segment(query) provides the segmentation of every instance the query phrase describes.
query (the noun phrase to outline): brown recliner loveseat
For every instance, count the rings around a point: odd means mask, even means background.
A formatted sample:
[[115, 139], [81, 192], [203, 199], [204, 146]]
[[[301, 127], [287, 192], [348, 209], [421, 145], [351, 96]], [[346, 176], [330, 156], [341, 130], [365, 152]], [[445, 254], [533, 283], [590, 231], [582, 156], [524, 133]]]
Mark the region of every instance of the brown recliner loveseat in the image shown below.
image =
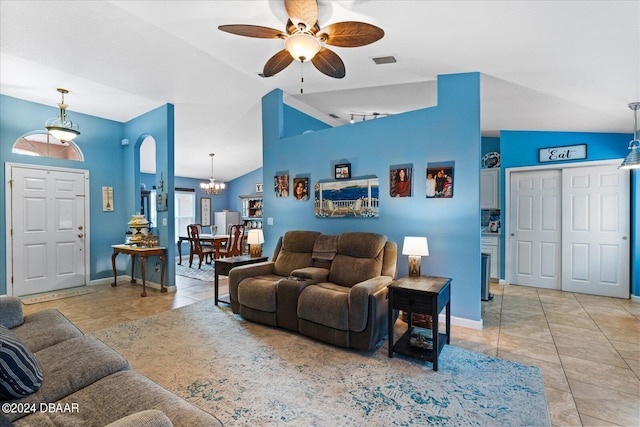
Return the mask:
[[278, 241], [271, 261], [233, 268], [229, 275], [229, 287], [231, 307], [233, 312], [253, 321], [293, 330], [310, 337], [339, 346], [368, 351], [374, 349], [377, 343], [387, 336], [387, 287], [396, 277], [397, 245], [382, 234], [362, 232], [349, 232], [334, 236], [326, 235], [313, 231], [288, 231]]

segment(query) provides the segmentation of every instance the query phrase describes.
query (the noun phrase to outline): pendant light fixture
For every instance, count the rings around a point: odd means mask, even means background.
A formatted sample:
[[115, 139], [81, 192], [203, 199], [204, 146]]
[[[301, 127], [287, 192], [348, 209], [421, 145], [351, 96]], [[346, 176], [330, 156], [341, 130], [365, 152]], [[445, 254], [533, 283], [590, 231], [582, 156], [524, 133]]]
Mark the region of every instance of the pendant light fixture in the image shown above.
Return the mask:
[[59, 116], [50, 119], [44, 124], [49, 133], [63, 143], [71, 141], [77, 136], [80, 135], [79, 126], [71, 121], [66, 113], [66, 108], [69, 106], [64, 103], [64, 95], [70, 91], [59, 87], [57, 90], [61, 95], [61, 101], [58, 105], [60, 109]]
[[630, 109], [634, 111], [634, 128], [633, 139], [629, 143], [628, 148], [630, 151], [622, 163], [618, 168], [627, 169], [633, 169], [640, 168], [640, 155], [639, 151], [640, 147], [640, 132], [638, 128], [638, 110], [640, 110], [640, 102], [629, 103], [628, 105]]
[[222, 182], [215, 182], [213, 175], [213, 163], [214, 153], [210, 153], [209, 155], [211, 158], [211, 175], [209, 183], [200, 183], [200, 187], [206, 194], [213, 195], [217, 195], [221, 193], [225, 190], [226, 185]]

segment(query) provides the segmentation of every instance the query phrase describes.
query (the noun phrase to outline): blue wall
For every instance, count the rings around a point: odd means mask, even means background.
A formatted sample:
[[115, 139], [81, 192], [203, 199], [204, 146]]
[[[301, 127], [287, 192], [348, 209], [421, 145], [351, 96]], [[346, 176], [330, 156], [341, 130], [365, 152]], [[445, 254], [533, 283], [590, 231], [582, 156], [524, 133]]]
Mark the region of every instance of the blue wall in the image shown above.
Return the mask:
[[[126, 124], [74, 112], [70, 113], [75, 122], [80, 124], [81, 135], [74, 140], [83, 152], [84, 162], [11, 154], [12, 146], [19, 137], [37, 130], [44, 132], [43, 125], [47, 119], [59, 114], [59, 109], [6, 96], [0, 94], [0, 158], [4, 166], [5, 162], [61, 167], [86, 170], [90, 171], [90, 186], [89, 190], [90, 204], [90, 280], [112, 277], [111, 256], [112, 252], [111, 245], [123, 242], [126, 225], [131, 215], [139, 210], [139, 192], [134, 190], [139, 187], [139, 178], [135, 177], [139, 169], [136, 155], [133, 149], [134, 144], [125, 147], [121, 146], [121, 139], [127, 138], [139, 145], [146, 134], [156, 138], [156, 160], [159, 171], [164, 171], [165, 185], [173, 185], [173, 106], [168, 104], [132, 120]], [[115, 211], [105, 213], [102, 208], [101, 186], [113, 186]], [[3, 231], [0, 243], [0, 258], [6, 260], [6, 217], [2, 214], [0, 222]], [[6, 293], [6, 265], [3, 261], [0, 265], [0, 294]], [[165, 284], [174, 284], [173, 263], [169, 263]], [[123, 273], [129, 261], [120, 256], [117, 264], [118, 270]], [[161, 243], [167, 241], [168, 230], [160, 230]], [[0, 203], [4, 208], [6, 201], [4, 189], [0, 195]], [[175, 255], [175, 244], [169, 246], [169, 257]], [[149, 274], [149, 280], [156, 281], [160, 279]], [[5, 170], [3, 166], [2, 175], [6, 183]]]
[[[332, 234], [348, 231], [368, 231], [382, 233], [398, 244], [401, 252], [404, 235], [428, 236], [430, 256], [423, 258], [422, 273], [453, 278], [452, 293], [452, 315], [480, 322], [480, 214], [479, 210], [480, 130], [480, 79], [478, 73], [464, 74], [440, 76], [438, 80], [438, 106], [363, 122], [296, 135], [289, 135], [284, 129], [307, 129], [308, 120], [296, 127], [287, 123], [301, 119], [301, 113], [283, 105], [281, 90], [274, 91], [263, 97], [263, 162], [265, 233], [265, 253], [271, 253], [279, 236], [289, 229], [310, 229]], [[333, 165], [346, 161], [352, 164], [352, 176], [377, 175], [380, 181], [380, 218], [318, 218], [314, 217], [313, 200], [297, 201], [293, 197], [276, 198], [271, 184], [276, 173], [288, 172], [290, 179], [297, 176], [309, 176], [311, 185], [333, 177]], [[454, 195], [452, 199], [426, 199], [425, 173], [428, 163], [455, 161], [454, 182]], [[389, 193], [389, 170], [391, 165], [413, 163], [413, 198], [390, 198]], [[407, 257], [399, 254], [398, 276], [407, 275]], [[273, 218], [273, 226], [266, 225], [267, 218]]]
[[[505, 189], [505, 168], [529, 166], [539, 166], [538, 157], [538, 148], [583, 144], [587, 144], [587, 158], [577, 162], [617, 159], [623, 159], [628, 153], [628, 143], [632, 138], [632, 134], [589, 133], [525, 131], [502, 131], [500, 140], [501, 154], [501, 188]], [[632, 171], [631, 183], [632, 187], [631, 202], [632, 206], [631, 225], [632, 233], [631, 237], [632, 261], [631, 280], [632, 286], [631, 293], [640, 297], [640, 208], [638, 204], [640, 189], [639, 171]], [[505, 260], [504, 227], [501, 232], [501, 259]], [[501, 202], [502, 212], [505, 212], [504, 190], [501, 195]], [[501, 277], [504, 277], [504, 261], [501, 270]]]

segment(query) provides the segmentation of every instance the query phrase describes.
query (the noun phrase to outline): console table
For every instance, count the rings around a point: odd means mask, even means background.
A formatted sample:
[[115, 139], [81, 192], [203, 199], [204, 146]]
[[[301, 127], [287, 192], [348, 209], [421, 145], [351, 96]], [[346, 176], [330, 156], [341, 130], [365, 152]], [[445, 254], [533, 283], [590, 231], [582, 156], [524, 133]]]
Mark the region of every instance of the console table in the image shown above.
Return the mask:
[[267, 261], [268, 257], [264, 256], [260, 257], [252, 257], [248, 255], [239, 256], [224, 258], [219, 258], [214, 260], [214, 297], [215, 305], [218, 305], [218, 302], [223, 302], [230, 305], [230, 301], [220, 300], [219, 297], [219, 275], [228, 276], [231, 269], [238, 266], [257, 263]]
[[[397, 280], [388, 286], [388, 311], [389, 357], [393, 357], [394, 352], [417, 358], [421, 360], [432, 362], [434, 371], [438, 371], [438, 357], [445, 344], [450, 344], [450, 286], [452, 279], [432, 276], [423, 276], [411, 277], [407, 276]], [[425, 349], [410, 344], [410, 336], [413, 331], [412, 318], [412, 313], [426, 314], [432, 316], [432, 349]], [[394, 344], [394, 322], [396, 318], [394, 310], [402, 310], [408, 312], [408, 329]], [[446, 306], [446, 328], [444, 334], [440, 333], [438, 321], [439, 314]]]
[[168, 292], [164, 285], [165, 260], [164, 247], [156, 247], [146, 248], [127, 245], [113, 245], [112, 265], [114, 276], [114, 282], [112, 283], [112, 287], [117, 286], [116, 256], [120, 253], [131, 255], [132, 270], [131, 277], [131, 283], [136, 283], [135, 274], [135, 257], [140, 255], [141, 263], [141, 268], [143, 289], [141, 295], [142, 297], [146, 297], [146, 258], [150, 256], [159, 256], [161, 263], [161, 273], [160, 277], [161, 285], [161, 292]]

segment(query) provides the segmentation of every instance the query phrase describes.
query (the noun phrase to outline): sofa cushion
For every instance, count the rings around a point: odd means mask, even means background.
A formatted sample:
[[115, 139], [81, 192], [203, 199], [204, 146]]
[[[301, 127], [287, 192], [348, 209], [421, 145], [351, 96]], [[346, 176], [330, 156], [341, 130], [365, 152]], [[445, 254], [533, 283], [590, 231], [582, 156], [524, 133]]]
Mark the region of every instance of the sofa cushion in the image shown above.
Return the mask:
[[107, 376], [68, 396], [55, 403], [75, 405], [80, 409], [76, 412], [38, 412], [15, 422], [15, 427], [48, 426], [63, 426], [102, 427], [123, 417], [145, 410], [156, 409], [162, 411], [176, 427], [210, 426], [222, 426], [222, 423], [213, 416], [160, 386], [148, 378], [134, 371], [124, 371]]
[[274, 270], [275, 274], [285, 277], [290, 275], [293, 270], [311, 266], [313, 262], [312, 257], [313, 248], [317, 237], [321, 233], [313, 231], [305, 231], [295, 230], [286, 232], [282, 241], [282, 246], [275, 261]]
[[4, 326], [8, 328], [13, 328], [20, 325], [24, 322], [24, 319], [21, 300], [17, 297], [11, 296], [0, 296], [0, 325]]
[[338, 286], [332, 283], [320, 283], [313, 285], [307, 286], [300, 295], [298, 303], [298, 317], [318, 324], [345, 331], [349, 330], [349, 288]]
[[384, 254], [384, 246], [387, 240], [386, 236], [373, 233], [343, 233], [338, 240], [338, 253], [333, 261], [331, 266], [328, 280], [342, 286], [350, 287], [358, 283], [380, 275], [382, 270], [382, 265]]
[[[130, 369], [127, 361], [113, 349], [94, 337], [90, 336], [82, 336], [67, 340], [43, 349], [35, 354], [43, 369], [43, 380], [42, 385], [38, 391], [17, 401], [38, 405], [42, 403], [52, 403], [81, 389], [113, 373], [123, 370]], [[21, 417], [26, 414], [10, 413], [8, 417], [13, 420]]]
[[145, 410], [126, 416], [104, 427], [173, 427], [173, 424], [169, 418], [160, 410]]
[[238, 301], [241, 305], [252, 308], [257, 310], [276, 313], [276, 298], [277, 284], [282, 278], [281, 276], [271, 275], [263, 275], [245, 279], [240, 282], [238, 286]]
[[35, 392], [40, 388], [43, 378], [42, 370], [38, 361], [34, 355], [18, 338], [15, 334], [5, 327], [0, 325], [0, 399], [4, 399], [8, 400], [23, 397]]
[[35, 353], [45, 348], [69, 339], [78, 337], [84, 334], [61, 313], [57, 310], [53, 309], [48, 309], [24, 316], [24, 323], [12, 330], [19, 338], [31, 351]]

